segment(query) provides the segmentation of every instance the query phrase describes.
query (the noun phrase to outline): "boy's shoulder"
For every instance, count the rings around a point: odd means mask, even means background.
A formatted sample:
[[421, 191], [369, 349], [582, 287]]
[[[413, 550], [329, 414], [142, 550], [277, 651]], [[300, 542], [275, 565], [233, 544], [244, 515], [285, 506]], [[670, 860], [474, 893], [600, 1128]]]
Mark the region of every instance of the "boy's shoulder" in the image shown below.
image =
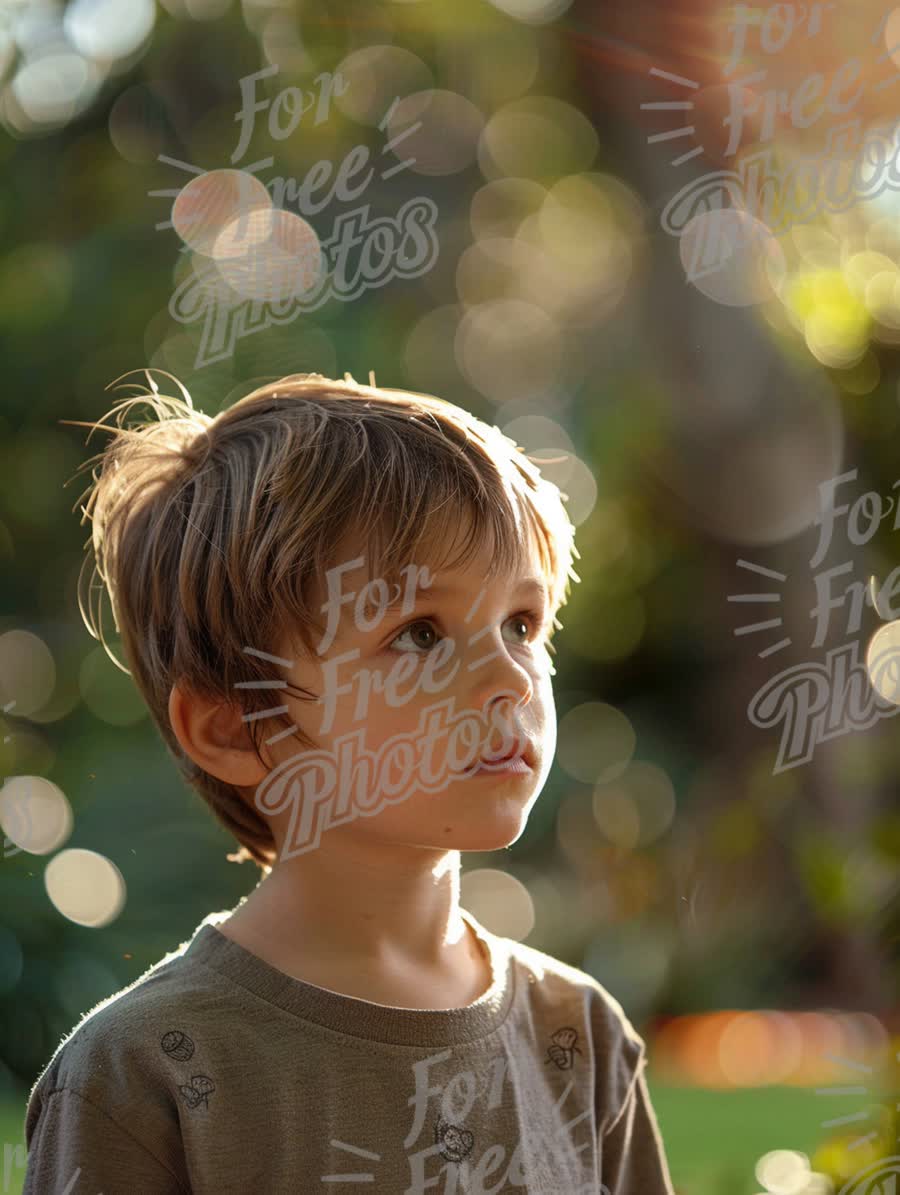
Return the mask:
[[184, 955], [200, 928], [223, 915], [211, 914], [188, 939], [159, 959], [133, 981], [91, 1007], [57, 1044], [53, 1054], [32, 1086], [26, 1116], [26, 1131], [29, 1135], [43, 1105], [56, 1091], [69, 1090], [89, 1099], [102, 1100], [103, 1092], [111, 1089], [117, 1079], [124, 1079], [131, 1060], [146, 1068], [146, 1037], [149, 1028], [158, 1026], [160, 1055], [186, 1058], [191, 1047], [177, 1023], [189, 1010], [212, 1010], [216, 999], [215, 975], [201, 965], [188, 962]]
[[632, 1054], [644, 1048], [643, 1039], [633, 1026], [618, 999], [596, 977], [537, 948], [512, 939], [503, 939], [505, 945], [531, 989], [531, 999], [557, 1005], [561, 1000], [571, 1004], [581, 1002], [590, 1013], [596, 1025], [602, 1026], [610, 1038], [621, 1038], [632, 1047]]
[[503, 939], [516, 969], [517, 1002], [521, 1016], [545, 1052], [545, 1066], [555, 1065], [561, 1070], [572, 1070], [577, 1059], [590, 1060], [598, 1108], [603, 1109], [604, 1124], [613, 1123], [618, 1111], [624, 1107], [647, 1061], [646, 1046], [619, 1001], [602, 982], [590, 974], [539, 949], [511, 939]]
[[[259, 991], [246, 990], [232, 969], [223, 974], [214, 962], [224, 943], [200, 932], [228, 917], [228, 913], [212, 913], [202, 921], [193, 934], [127, 985], [92, 1007], [61, 1041], [31, 1090], [26, 1117], [26, 1135], [36, 1121], [45, 1102], [58, 1090], [71, 1090], [104, 1106], [123, 1099], [122, 1092], [156, 1090], [171, 1115], [181, 1096], [190, 1101], [192, 1092], [171, 1092], [171, 1073], [184, 1071], [193, 1083], [193, 1071], [207, 1054], [197, 1037], [227, 1038], [234, 1050], [258, 1048], [260, 1029], [274, 1028], [276, 1038], [282, 1024], [274, 1007], [264, 1005], [264, 1022], [259, 1021]], [[613, 1085], [612, 1099], [621, 1099], [644, 1059], [644, 1044], [618, 1001], [597, 978], [533, 946], [491, 933], [468, 913], [478, 932], [491, 944], [494, 966], [511, 967], [517, 1032], [528, 1028], [549, 1058], [563, 1068], [568, 1054], [589, 1054], [602, 1063]], [[256, 1034], [253, 1041], [243, 1041], [247, 1033]], [[282, 976], [273, 982], [291, 983]]]

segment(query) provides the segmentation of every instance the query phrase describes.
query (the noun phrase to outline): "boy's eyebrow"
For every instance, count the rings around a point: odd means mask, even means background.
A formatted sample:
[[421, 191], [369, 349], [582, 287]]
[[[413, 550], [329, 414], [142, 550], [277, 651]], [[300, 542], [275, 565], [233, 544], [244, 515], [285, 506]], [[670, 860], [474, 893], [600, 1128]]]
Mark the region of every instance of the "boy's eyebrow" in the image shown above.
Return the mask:
[[[427, 587], [417, 585], [414, 600], [414, 605], [426, 602], [435, 597], [452, 596], [458, 592], [458, 587], [451, 585], [438, 583]], [[549, 601], [547, 587], [540, 578], [530, 577], [521, 580], [515, 587], [513, 592], [520, 594], [530, 593], [544, 602]], [[399, 608], [403, 605], [406, 595], [404, 586], [393, 599], [385, 603], [382, 608], [386, 614]]]

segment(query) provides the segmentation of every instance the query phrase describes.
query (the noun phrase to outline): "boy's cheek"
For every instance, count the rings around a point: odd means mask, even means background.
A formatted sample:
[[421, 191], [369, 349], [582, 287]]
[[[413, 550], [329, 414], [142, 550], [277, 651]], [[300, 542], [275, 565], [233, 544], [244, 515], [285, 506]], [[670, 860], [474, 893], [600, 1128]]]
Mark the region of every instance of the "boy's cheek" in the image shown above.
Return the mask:
[[555, 698], [552, 679], [549, 669], [541, 669], [534, 675], [534, 700], [540, 704], [547, 717], [552, 712], [555, 719]]
[[545, 673], [535, 686], [535, 691], [530, 715], [540, 736], [540, 744], [543, 759], [550, 761], [555, 755], [557, 739], [557, 715], [551, 677]]

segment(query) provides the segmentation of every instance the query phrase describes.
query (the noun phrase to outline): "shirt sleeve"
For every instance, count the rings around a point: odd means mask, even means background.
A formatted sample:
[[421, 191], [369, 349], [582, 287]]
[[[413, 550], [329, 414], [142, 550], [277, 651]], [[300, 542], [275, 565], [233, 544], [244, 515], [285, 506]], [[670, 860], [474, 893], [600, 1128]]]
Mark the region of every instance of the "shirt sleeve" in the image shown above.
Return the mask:
[[601, 1182], [600, 1195], [675, 1195], [658, 1125], [645, 1079], [646, 1057], [642, 1054], [623, 1106], [616, 1118], [607, 1128], [601, 1139]]
[[135, 1195], [185, 1195], [186, 1189], [174, 1174], [128, 1131], [85, 1097], [71, 1089], [61, 1088], [50, 1093], [30, 1134], [26, 1172], [21, 1195]]

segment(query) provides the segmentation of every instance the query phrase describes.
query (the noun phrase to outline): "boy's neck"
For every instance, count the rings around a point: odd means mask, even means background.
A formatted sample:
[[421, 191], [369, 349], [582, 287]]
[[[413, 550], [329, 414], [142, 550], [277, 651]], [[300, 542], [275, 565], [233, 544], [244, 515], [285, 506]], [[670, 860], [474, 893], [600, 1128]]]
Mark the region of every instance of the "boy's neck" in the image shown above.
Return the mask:
[[[275, 868], [217, 929], [225, 936], [279, 970], [295, 978], [338, 993], [391, 1007], [427, 1009], [461, 1008], [473, 1003], [492, 985], [491, 961], [469, 923], [460, 916], [457, 895], [458, 876], [447, 874], [436, 881], [432, 877], [422, 899], [405, 905], [417, 913], [397, 918], [370, 899], [361, 907], [362, 890], [340, 901], [312, 904], [309, 893], [299, 895], [290, 875]], [[387, 905], [396, 913], [397, 907], [389, 895]]]

